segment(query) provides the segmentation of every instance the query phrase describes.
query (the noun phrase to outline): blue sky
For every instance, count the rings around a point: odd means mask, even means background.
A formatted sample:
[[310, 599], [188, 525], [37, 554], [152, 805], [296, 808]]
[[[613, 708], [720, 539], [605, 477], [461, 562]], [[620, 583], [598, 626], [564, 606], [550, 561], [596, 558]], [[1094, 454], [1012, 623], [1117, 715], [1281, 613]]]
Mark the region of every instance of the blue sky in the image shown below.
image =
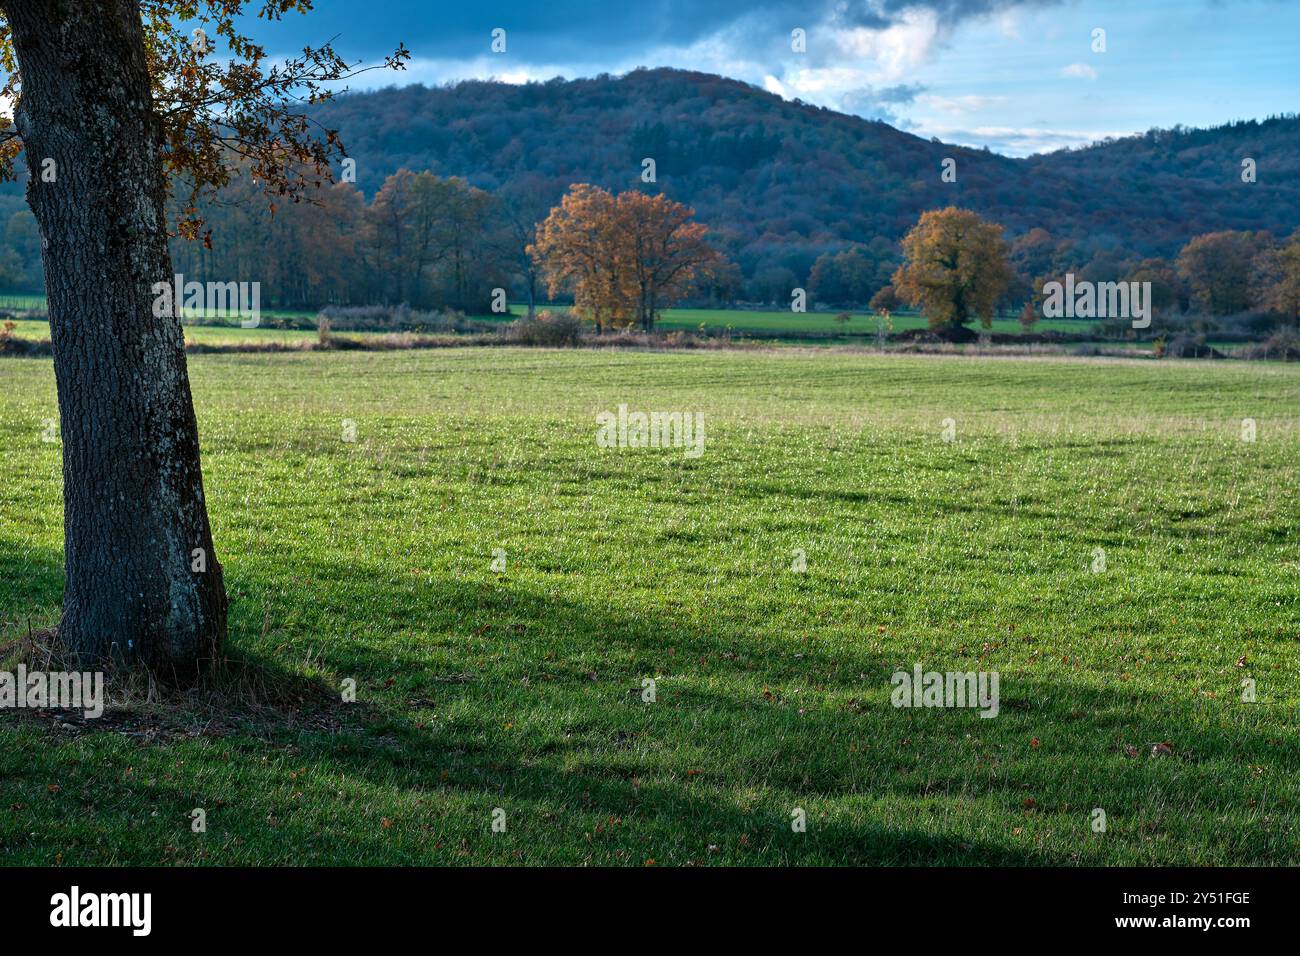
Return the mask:
[[[676, 66], [727, 75], [786, 96], [894, 124], [919, 135], [1021, 155], [1182, 123], [1194, 127], [1300, 110], [1300, 0], [552, 0], [446, 2], [442, 0], [316, 0], [314, 13], [254, 29], [273, 55], [336, 37], [336, 47], [347, 57], [376, 61], [402, 41], [414, 55], [407, 74], [371, 73], [352, 84], [354, 88], [414, 82], [436, 84], [458, 79], [495, 77], [509, 82], [623, 72], [638, 66]], [[506, 52], [490, 52], [492, 29], [506, 30]], [[806, 52], [791, 51], [791, 30], [806, 31]], [[1105, 52], [1094, 52], [1093, 30], [1105, 30]]]

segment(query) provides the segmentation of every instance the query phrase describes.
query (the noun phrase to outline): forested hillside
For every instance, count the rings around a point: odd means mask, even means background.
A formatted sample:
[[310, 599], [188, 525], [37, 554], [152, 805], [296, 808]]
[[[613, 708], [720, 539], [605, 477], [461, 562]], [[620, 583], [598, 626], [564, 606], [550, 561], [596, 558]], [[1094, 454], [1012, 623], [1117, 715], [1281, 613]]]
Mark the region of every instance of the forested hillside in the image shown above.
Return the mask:
[[[728, 251], [748, 275], [766, 262], [806, 266], [829, 246], [902, 236], [923, 210], [956, 203], [1004, 224], [1013, 235], [1036, 227], [1092, 247], [1121, 244], [1130, 253], [1171, 255], [1194, 234], [1223, 229], [1262, 229], [1285, 235], [1300, 224], [1300, 119], [1240, 123], [1211, 130], [1161, 131], [1083, 149], [1018, 160], [922, 139], [886, 125], [782, 99], [740, 82], [706, 74], [659, 69], [593, 79], [526, 85], [468, 82], [445, 88], [408, 87], [342, 98], [322, 111], [322, 122], [339, 129], [358, 165], [358, 184], [370, 194], [398, 167], [464, 177], [489, 191], [525, 173], [622, 189], [638, 184], [642, 158], [655, 158], [660, 190], [695, 207], [700, 218], [727, 236]], [[1256, 184], [1241, 182], [1240, 159], [1255, 158], [1260, 170]], [[940, 165], [946, 156], [957, 160], [957, 182], [940, 182]]]
[[[881, 286], [896, 263], [896, 243], [925, 210], [958, 204], [1005, 226], [1010, 239], [1040, 229], [1050, 236], [1053, 262], [1102, 275], [1120, 272], [1152, 256], [1173, 257], [1193, 235], [1220, 230], [1266, 230], [1281, 239], [1300, 226], [1300, 119], [1284, 118], [1244, 122], [1207, 130], [1168, 130], [1021, 160], [922, 139], [889, 126], [780, 98], [737, 81], [700, 73], [656, 68], [610, 77], [520, 85], [473, 81], [440, 88], [412, 86], [344, 96], [318, 109], [317, 120], [339, 131], [355, 163], [357, 196], [333, 195], [327, 215], [359, 217], [396, 171], [432, 172], [508, 198], [512, 216], [541, 218], [572, 182], [588, 182], [616, 191], [636, 188], [658, 191], [693, 207], [715, 243], [735, 265], [746, 298], [766, 299], [767, 291], [809, 281], [818, 257], [854, 247], [866, 259], [867, 285]], [[186, 250], [177, 259], [202, 272], [200, 261], [257, 263], [276, 273], [268, 298], [287, 304], [358, 298], [357, 277], [344, 275], [362, 254], [352, 246], [367, 230], [359, 219], [322, 232], [322, 212], [279, 214], [285, 223], [256, 222], [263, 212], [225, 207], [208, 210], [215, 252]], [[0, 287], [39, 287], [39, 242], [16, 183], [0, 189]], [[512, 257], [509, 223], [469, 244], [500, 251], [504, 269]], [[371, 221], [367, 256], [386, 255], [381, 228]], [[1241, 160], [1257, 161], [1258, 182], [1242, 182]], [[642, 160], [656, 161], [656, 183], [641, 182]], [[956, 160], [956, 182], [941, 181], [942, 162]], [[292, 247], [295, 235], [333, 248]], [[398, 280], [384, 278], [385, 298]], [[480, 287], [500, 278], [480, 275]]]

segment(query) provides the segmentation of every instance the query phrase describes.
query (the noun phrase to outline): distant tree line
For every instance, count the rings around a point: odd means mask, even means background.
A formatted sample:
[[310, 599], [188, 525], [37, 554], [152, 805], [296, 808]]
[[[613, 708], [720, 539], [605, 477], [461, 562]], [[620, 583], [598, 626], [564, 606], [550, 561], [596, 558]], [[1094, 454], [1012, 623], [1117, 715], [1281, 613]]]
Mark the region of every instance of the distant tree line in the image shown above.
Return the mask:
[[[358, 185], [369, 197], [399, 167], [457, 176], [494, 194], [525, 175], [556, 183], [547, 199], [553, 207], [570, 183], [590, 183], [614, 193], [636, 188], [643, 158], [656, 159], [659, 181], [650, 189], [693, 208], [718, 248], [736, 265], [741, 283], [735, 298], [753, 303], [788, 303], [790, 287], [814, 288], [812, 269], [820, 257], [855, 249], [886, 282], [899, 262], [898, 243], [925, 211], [956, 205], [1004, 226], [1009, 241], [1041, 226], [1070, 251], [1064, 261], [1075, 271], [1110, 268], [1117, 257], [1173, 259], [1192, 236], [1247, 226], [1287, 237], [1300, 222], [1300, 119], [1279, 116], [1204, 129], [1157, 130], [1093, 147], [1017, 159], [921, 138], [880, 123], [781, 98], [739, 81], [692, 71], [650, 68], [625, 74], [522, 84], [470, 81], [435, 87], [411, 86], [341, 97], [321, 109], [322, 124], [338, 129], [358, 160]], [[820, 293], [822, 305], [867, 301], [829, 288]], [[1242, 182], [1241, 158], [1258, 159], [1258, 181]], [[939, 179], [943, 159], [955, 159], [956, 182]]]
[[201, 281], [240, 279], [260, 281], [263, 308], [312, 310], [329, 305], [405, 304], [420, 309], [442, 308], [481, 313], [489, 312], [492, 288], [510, 286], [517, 267], [515, 243], [507, 200], [471, 186], [463, 180], [402, 169], [387, 178], [369, 203], [355, 186], [345, 182], [322, 186], [313, 202], [288, 203], [271, 209], [258, 200], [260, 188], [250, 175], [238, 177], [217, 201], [201, 208], [201, 241], [174, 240], [172, 254], [177, 271]]
[[[1283, 241], [1300, 223], [1300, 120], [1285, 116], [1197, 130], [1177, 128], [1019, 160], [915, 137], [889, 126], [774, 96], [740, 82], [697, 72], [659, 69], [576, 80], [521, 84], [468, 81], [435, 88], [412, 86], [343, 96], [314, 110], [316, 121], [340, 132], [356, 161], [356, 195], [341, 187], [324, 202], [340, 215], [335, 229], [315, 211], [280, 205], [275, 218], [238, 209], [240, 197], [256, 188], [236, 181], [229, 198], [236, 208], [206, 208], [214, 247], [198, 253], [173, 245], [187, 271], [261, 279], [231, 264], [255, 263], [274, 306], [300, 308], [411, 297], [414, 305], [484, 309], [485, 291], [506, 280], [515, 300], [537, 296], [538, 276], [525, 251], [532, 233], [572, 183], [590, 183], [616, 194], [632, 189], [662, 195], [691, 207], [710, 229], [710, 242], [731, 262], [700, 276], [689, 302], [716, 305], [740, 302], [784, 308], [794, 287], [807, 289], [814, 304], [831, 309], [859, 308], [887, 283], [902, 260], [899, 242], [924, 212], [956, 204], [1005, 227], [1016, 271], [998, 309], [1013, 311], [1030, 299], [1038, 279], [1068, 271], [1100, 281], [1117, 280], [1150, 262], [1163, 262], [1179, 278], [1178, 251], [1194, 236], [1251, 226]], [[41, 292], [40, 242], [17, 183], [0, 183], [0, 290]], [[473, 211], [472, 188], [491, 196], [489, 220], [457, 238], [420, 236], [405, 216], [408, 193], [412, 216], [443, 208], [450, 219]], [[402, 172], [463, 184], [458, 190], [390, 184]], [[658, 183], [637, 183], [642, 158], [657, 160]], [[1240, 157], [1259, 158], [1258, 182], [1242, 182]], [[938, 172], [945, 157], [955, 160], [956, 182], [941, 182]], [[476, 272], [456, 274], [475, 242]]]
[[[972, 230], [980, 249], [996, 249], [980, 279], [996, 271], [997, 279], [979, 290], [980, 310], [1023, 315], [1027, 326], [1040, 311], [1045, 287], [1071, 273], [1082, 282], [1151, 282], [1153, 311], [1158, 315], [1230, 316], [1251, 313], [1295, 322], [1300, 304], [1300, 231], [1283, 238], [1266, 231], [1217, 231], [1195, 236], [1172, 258], [1096, 248], [1036, 227], [1012, 238], [980, 232], [986, 220], [968, 209], [969, 221], [925, 212], [901, 243], [879, 236], [821, 252], [801, 274], [790, 266], [769, 265], [748, 274], [725, 253], [727, 235], [695, 221], [692, 208], [645, 189], [612, 191], [535, 174], [521, 176], [492, 192], [458, 178], [400, 169], [386, 177], [370, 200], [350, 181], [324, 185], [310, 201], [266, 206], [255, 178], [244, 168], [218, 196], [194, 212], [203, 221], [198, 240], [173, 237], [172, 254], [177, 271], [197, 281], [259, 281], [262, 308], [312, 311], [328, 306], [398, 305], [486, 314], [493, 311], [496, 288], [533, 309], [542, 299], [576, 303], [579, 314], [600, 328], [653, 327], [657, 313], [671, 304], [789, 307], [793, 290], [803, 288], [814, 308], [891, 310], [919, 301], [918, 287], [898, 271], [922, 241], [935, 244], [950, 225]], [[0, 223], [0, 291], [43, 292], [39, 235], [30, 212], [19, 210]]]
[[1212, 318], [1253, 314], [1292, 325], [1300, 321], [1300, 229], [1283, 241], [1266, 232], [1220, 231], [1191, 238], [1172, 263], [1158, 257], [1087, 264], [1076, 271], [1069, 261], [1069, 244], [1056, 243], [1048, 232], [1037, 228], [1009, 243], [1000, 227], [969, 210], [952, 207], [926, 212], [902, 241], [903, 261], [888, 284], [872, 297], [871, 308], [887, 313], [903, 302], [921, 309], [933, 327], [960, 327], [977, 318], [987, 327], [1000, 310], [1020, 304], [1022, 326], [1029, 328], [1036, 322], [1051, 283], [1082, 285], [1149, 283], [1151, 315], [1167, 317], [1189, 312]]

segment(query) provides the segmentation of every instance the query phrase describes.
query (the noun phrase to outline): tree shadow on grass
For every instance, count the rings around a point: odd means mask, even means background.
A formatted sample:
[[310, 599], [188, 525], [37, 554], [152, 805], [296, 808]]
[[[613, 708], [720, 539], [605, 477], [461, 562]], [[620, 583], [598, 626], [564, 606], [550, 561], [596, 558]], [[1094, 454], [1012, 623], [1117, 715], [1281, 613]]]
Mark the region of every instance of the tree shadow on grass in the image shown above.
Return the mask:
[[[520, 582], [463, 580], [385, 587], [380, 568], [317, 562], [304, 572], [346, 595], [336, 603], [290, 594], [289, 606], [325, 638], [320, 665], [330, 677], [355, 676], [361, 704], [332, 726], [248, 720], [214, 735], [94, 743], [100, 762], [87, 771], [72, 741], [51, 730], [41, 753], [18, 745], [2, 760], [1, 780], [31, 802], [55, 773], [63, 790], [100, 785], [92, 834], [72, 838], [124, 862], [165, 863], [169, 846], [186, 862], [475, 863], [795, 863], [1023, 865], [1063, 861], [1061, 852], [980, 833], [970, 813], [1085, 830], [1086, 811], [1100, 800], [1115, 818], [1178, 831], [1175, 815], [1213, 820], [1261, 798], [1268, 813], [1294, 813], [1284, 781], [1300, 772], [1295, 737], [1184, 695], [1158, 698], [1134, 690], [1024, 673], [1003, 675], [1000, 717], [983, 721], [972, 711], [894, 709], [887, 700], [892, 659], [867, 649], [749, 642], [742, 625], [721, 617], [668, 620], [662, 610], [633, 614], [571, 600]], [[291, 683], [304, 678], [279, 635], [262, 633], [262, 616], [247, 603], [234, 616], [233, 650], [269, 679]], [[1284, 854], [1272, 832], [1171, 849], [1179, 862], [1223, 858], [1234, 839], [1256, 857], [1245, 862], [1282, 862]], [[194, 806], [214, 806], [211, 841], [189, 841], [187, 813]], [[155, 775], [144, 804], [122, 775], [129, 764]], [[374, 620], [360, 619], [346, 594], [379, 593]], [[167, 823], [141, 837], [141, 807], [160, 809]], [[77, 833], [75, 807], [41, 831]], [[1174, 754], [1157, 760], [1144, 753], [1149, 741], [1173, 741]], [[796, 806], [808, 811], [808, 833], [792, 833], [789, 814]], [[967, 659], [927, 661], [933, 669], [976, 670]], [[642, 701], [642, 678], [660, 678], [655, 703]], [[169, 769], [181, 762], [219, 773], [192, 777]], [[363, 637], [328, 639], [336, 620]], [[495, 808], [506, 813], [506, 833], [490, 831]], [[4, 842], [38, 827], [18, 822]], [[1249, 767], [1263, 767], [1269, 775], [1252, 785]], [[19, 858], [39, 851], [19, 838]]]
[[[39, 716], [79, 733], [104, 728], [159, 739], [171, 735], [175, 722], [205, 721], [208, 726], [228, 726], [244, 717], [265, 723], [293, 724], [305, 717], [313, 727], [330, 727], [339, 724], [329, 713], [338, 703], [338, 697], [317, 678], [286, 667], [264, 654], [227, 647], [230, 652], [205, 672], [196, 686], [177, 690], [152, 682], [146, 673], [105, 668], [105, 707], [109, 713], [99, 718], [86, 718], [83, 711], [42, 708]], [[12, 669], [21, 663], [31, 672], [82, 669], [66, 662], [56, 637], [63, 589], [62, 553], [0, 539], [0, 668]], [[9, 711], [0, 710], [0, 717], [32, 717], [32, 713]]]
[[[1222, 540], [1223, 531], [1206, 523], [1232, 514], [1230, 505], [1190, 509], [1161, 508], [1152, 514], [1150, 527], [1118, 528], [1113, 517], [1094, 523], [1079, 515], [1075, 507], [1040, 498], [1025, 498], [1013, 508], [1004, 502], [971, 500], [956, 493], [926, 500], [913, 495], [884, 491], [843, 491], [830, 488], [806, 488], [768, 483], [747, 483], [731, 489], [733, 497], [769, 502], [780, 498], [810, 502], [889, 507], [914, 516], [923, 523], [930, 514], [941, 512], [945, 517], [976, 516], [1007, 524], [1028, 521], [1036, 522], [1033, 541], [1075, 543], [1090, 547], [1097, 544], [1121, 547], [1131, 540], [1134, 533], [1140, 539], [1177, 541], [1210, 549]], [[1235, 544], [1265, 547], [1279, 546], [1292, 539], [1295, 530], [1284, 524], [1269, 526], [1254, 522], [1232, 528]], [[803, 522], [787, 520], [786, 527], [803, 527]]]
[[[392, 624], [417, 633], [463, 633], [463, 647], [441, 645], [436, 662], [410, 643], [397, 653], [379, 644], [355, 642], [340, 653], [373, 692], [396, 679], [395, 694], [383, 700], [382, 732], [392, 745], [373, 752], [358, 746], [333, 756], [363, 778], [534, 807], [575, 806], [589, 819], [655, 814], [671, 844], [672, 826], [714, 843], [753, 837], [756, 826], [788, 825], [789, 808], [808, 801], [983, 799], [1006, 814], [1059, 811], [1085, 821], [1085, 811], [1107, 793], [1115, 814], [1138, 811], [1153, 794], [1181, 812], [1215, 818], [1266, 791], [1241, 783], [1250, 766], [1270, 768], [1273, 785], [1300, 770], [1295, 743], [1229, 706], [1199, 703], [1171, 686], [1169, 697], [1052, 676], [1006, 675], [1000, 719], [984, 720], [971, 711], [894, 709], [887, 701], [891, 660], [865, 649], [833, 650], [814, 645], [748, 647], [734, 624], [674, 626], [657, 614], [617, 613], [511, 583], [459, 582], [430, 585]], [[1045, 862], [1041, 853], [910, 826], [884, 827], [867, 821], [855, 827], [832, 821], [837, 860], [917, 862], [977, 858], [984, 863]], [[643, 704], [641, 679], [660, 674], [660, 693], [654, 705]], [[338, 580], [367, 572], [354, 568], [315, 568], [312, 575]], [[927, 663], [939, 670], [976, 670], [973, 658]], [[1156, 760], [1146, 752], [1152, 741], [1175, 741], [1172, 756]], [[513, 656], [514, 668], [495, 676], [481, 660]], [[799, 698], [797, 683], [816, 690]]]

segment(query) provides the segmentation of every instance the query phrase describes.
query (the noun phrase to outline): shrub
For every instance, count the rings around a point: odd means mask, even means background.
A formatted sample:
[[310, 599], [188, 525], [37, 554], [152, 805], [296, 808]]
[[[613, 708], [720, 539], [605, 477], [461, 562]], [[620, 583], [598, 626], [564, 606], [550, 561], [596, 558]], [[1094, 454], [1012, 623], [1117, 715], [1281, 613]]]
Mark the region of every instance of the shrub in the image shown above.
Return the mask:
[[476, 331], [478, 325], [467, 321], [463, 313], [455, 310], [425, 312], [414, 310], [405, 304], [394, 306], [368, 306], [350, 307], [328, 306], [318, 314], [318, 323], [324, 318], [333, 330], [348, 331], [396, 332], [400, 331], [437, 332]]
[[1206, 343], [1205, 335], [1186, 332], [1179, 332], [1165, 343], [1162, 357], [1183, 358], [1225, 358], [1223, 354]]
[[556, 314], [544, 310], [533, 319], [522, 318], [509, 325], [505, 332], [505, 339], [514, 344], [543, 347], [570, 347], [580, 345], [583, 339], [581, 324], [578, 319], [567, 313]]
[[1246, 357], [1252, 359], [1272, 359], [1286, 361], [1300, 361], [1300, 332], [1290, 327], [1279, 329], [1264, 342], [1247, 349], [1245, 353]]
[[1170, 337], [1164, 344], [1163, 357], [1184, 358], [1193, 358], [1198, 357], [1205, 346], [1205, 336], [1184, 332], [1180, 332]]

